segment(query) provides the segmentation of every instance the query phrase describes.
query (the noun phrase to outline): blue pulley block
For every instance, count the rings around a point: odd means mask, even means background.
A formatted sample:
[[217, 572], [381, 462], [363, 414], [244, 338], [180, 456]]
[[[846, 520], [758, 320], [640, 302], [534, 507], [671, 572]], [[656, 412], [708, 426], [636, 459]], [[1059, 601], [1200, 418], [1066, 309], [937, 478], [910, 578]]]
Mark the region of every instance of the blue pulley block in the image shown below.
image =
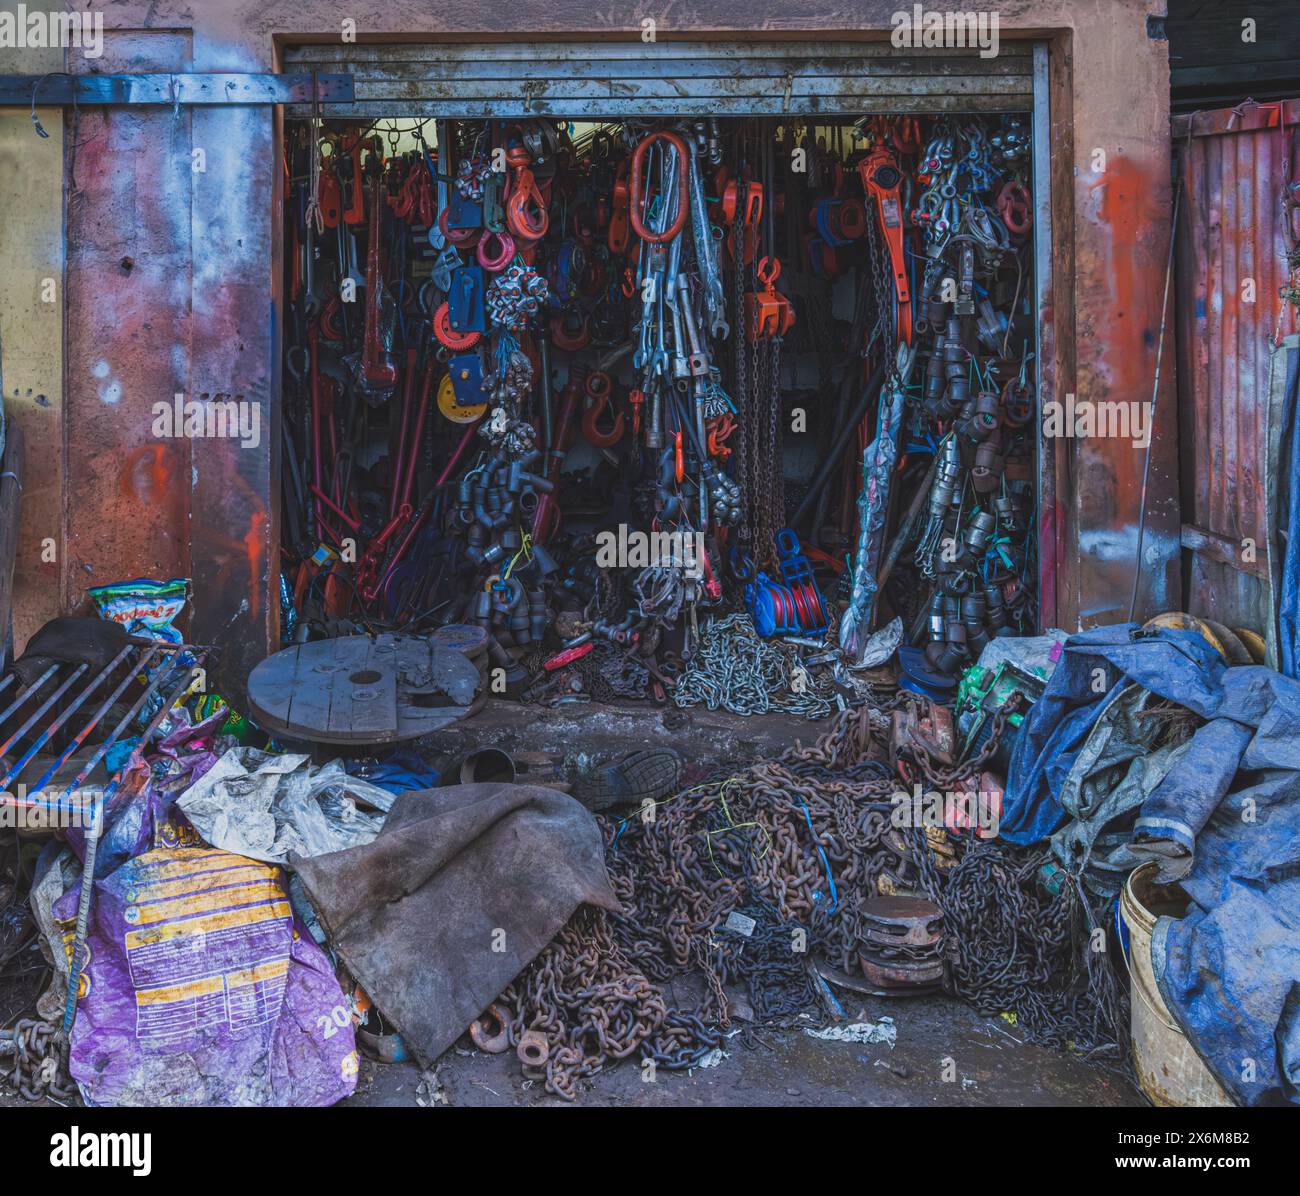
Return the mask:
[[448, 297], [448, 321], [453, 331], [461, 333], [474, 332], [483, 333], [487, 332], [486, 291], [485, 270], [480, 266], [467, 265], [453, 272]]

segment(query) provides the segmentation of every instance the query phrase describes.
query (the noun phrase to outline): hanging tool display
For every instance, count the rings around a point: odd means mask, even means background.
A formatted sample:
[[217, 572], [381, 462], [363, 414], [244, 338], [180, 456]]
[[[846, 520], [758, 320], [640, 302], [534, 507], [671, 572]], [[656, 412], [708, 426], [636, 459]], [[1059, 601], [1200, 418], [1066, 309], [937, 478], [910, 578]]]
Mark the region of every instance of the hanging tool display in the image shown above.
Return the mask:
[[[956, 670], [989, 634], [1032, 626], [1032, 371], [1024, 304], [1032, 217], [1023, 122], [1011, 118], [873, 119], [856, 128], [771, 119], [620, 122], [577, 126], [554, 121], [291, 122], [285, 156], [288, 233], [284, 502], [286, 605], [299, 638], [472, 623], [483, 629], [506, 696], [567, 703], [610, 692], [666, 700], [699, 641], [701, 615], [747, 609], [759, 634], [815, 642], [846, 621], [862, 634], [885, 615], [904, 614], [938, 673]], [[896, 494], [934, 477], [922, 517], [900, 523]], [[863, 451], [874, 444], [869, 506], [862, 509]], [[870, 584], [887, 542], [892, 573], [883, 591]], [[911, 376], [897, 374], [898, 345], [911, 346]], [[827, 587], [843, 573], [854, 587]]]

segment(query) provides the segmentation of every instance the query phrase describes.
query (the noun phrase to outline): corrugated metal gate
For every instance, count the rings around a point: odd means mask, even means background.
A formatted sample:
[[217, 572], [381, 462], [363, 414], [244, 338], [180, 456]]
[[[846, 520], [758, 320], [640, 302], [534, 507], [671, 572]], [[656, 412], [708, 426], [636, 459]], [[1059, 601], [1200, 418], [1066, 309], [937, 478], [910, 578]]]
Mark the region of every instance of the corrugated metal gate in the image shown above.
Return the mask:
[[[1191, 114], [1174, 118], [1174, 139], [1184, 185], [1178, 249], [1178, 379], [1185, 591], [1191, 613], [1264, 633], [1270, 622], [1267, 580], [1269, 540], [1265, 463], [1268, 427], [1270, 342], [1288, 305], [1278, 295], [1287, 278], [1282, 188], [1293, 179], [1300, 138], [1300, 100]], [[1280, 332], [1294, 331], [1292, 316]]]
[[405, 115], [444, 118], [485, 118], [508, 115], [584, 117], [798, 115], [1029, 111], [1033, 98], [1033, 45], [1027, 42], [1002, 42], [995, 57], [981, 58], [977, 50], [935, 49], [904, 53], [888, 43], [849, 42], [663, 41], [645, 43], [631, 42], [372, 44], [303, 45], [285, 51], [286, 70], [350, 73], [354, 78], [356, 103], [347, 106], [348, 115], [367, 119], [392, 115], [397, 104]]

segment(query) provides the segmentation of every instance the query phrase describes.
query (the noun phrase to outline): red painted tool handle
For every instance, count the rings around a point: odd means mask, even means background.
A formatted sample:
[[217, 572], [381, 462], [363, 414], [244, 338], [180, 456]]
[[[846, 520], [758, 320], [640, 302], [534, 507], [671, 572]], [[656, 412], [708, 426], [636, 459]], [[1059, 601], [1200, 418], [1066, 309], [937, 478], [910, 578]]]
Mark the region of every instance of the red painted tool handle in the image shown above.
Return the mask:
[[381, 255], [381, 228], [383, 208], [382, 178], [376, 175], [372, 187], [366, 283], [366, 305], [362, 369], [367, 382], [380, 387], [395, 386], [397, 379], [396, 366], [391, 357], [383, 351], [380, 336], [382, 274]]

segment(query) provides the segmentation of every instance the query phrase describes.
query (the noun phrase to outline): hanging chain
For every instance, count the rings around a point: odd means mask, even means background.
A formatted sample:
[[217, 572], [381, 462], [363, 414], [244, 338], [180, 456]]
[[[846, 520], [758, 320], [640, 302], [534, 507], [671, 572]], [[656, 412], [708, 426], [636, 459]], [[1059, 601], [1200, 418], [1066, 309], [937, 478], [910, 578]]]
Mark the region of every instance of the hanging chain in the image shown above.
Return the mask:
[[890, 284], [891, 270], [887, 262], [880, 227], [873, 211], [866, 220], [869, 271], [872, 282], [875, 318], [871, 333], [864, 346], [863, 355], [870, 356], [877, 345], [885, 352], [895, 341], [894, 325], [896, 321], [895, 298]]
[[[737, 529], [742, 553], [747, 554], [752, 551], [754, 506], [753, 481], [750, 466], [752, 439], [750, 426], [752, 404], [749, 392], [749, 372], [746, 359], [747, 347], [744, 273], [738, 261], [733, 274], [734, 312], [732, 321], [735, 371], [733, 399], [737, 406], [738, 414], [734, 448], [736, 467], [736, 480], [742, 495], [742, 513]], [[743, 222], [738, 212], [732, 224], [732, 245], [743, 245]]]

